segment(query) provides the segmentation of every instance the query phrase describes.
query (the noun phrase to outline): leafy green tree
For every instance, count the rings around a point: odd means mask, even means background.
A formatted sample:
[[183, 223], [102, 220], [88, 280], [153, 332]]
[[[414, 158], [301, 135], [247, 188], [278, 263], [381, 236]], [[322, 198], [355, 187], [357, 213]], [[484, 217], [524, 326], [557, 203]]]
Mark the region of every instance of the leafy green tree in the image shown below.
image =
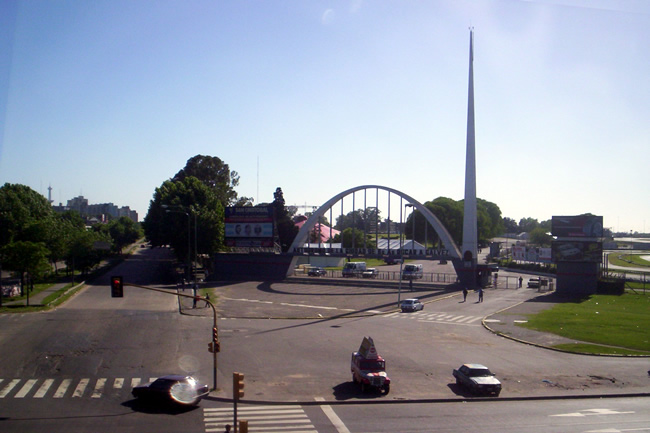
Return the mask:
[[525, 232], [529, 233], [534, 229], [540, 226], [538, 220], [533, 218], [528, 217], [526, 218], [522, 218], [519, 222], [519, 231], [521, 232]]
[[[197, 178], [190, 176], [178, 181], [168, 180], [156, 189], [147, 214], [142, 224], [147, 238], [153, 246], [169, 245], [173, 248], [178, 259], [183, 261], [195, 251], [199, 254], [206, 254], [211, 255], [223, 249], [224, 233], [224, 208], [218, 197], [215, 188], [208, 187]], [[199, 244], [194, 245], [195, 236]]]
[[8, 244], [3, 247], [0, 254], [2, 261], [3, 269], [12, 270], [20, 275], [21, 283], [21, 296], [24, 296], [25, 276], [27, 274], [34, 278], [42, 277], [49, 269], [48, 258], [49, 252], [43, 243], [39, 242], [23, 241], [16, 241]]
[[375, 207], [366, 207], [368, 208], [354, 210], [345, 215], [341, 215], [336, 218], [336, 225], [333, 227], [341, 231], [347, 228], [355, 228], [367, 233], [376, 233], [378, 223], [380, 220], [380, 211]]
[[[8, 244], [13, 241], [23, 240], [28, 241], [39, 241], [39, 239], [28, 238], [30, 227], [52, 216], [53, 212], [51, 206], [43, 196], [25, 185], [5, 183], [0, 189], [0, 247]], [[32, 236], [39, 236], [39, 232], [35, 234], [32, 231]]]
[[517, 233], [519, 228], [517, 223], [514, 219], [506, 217], [503, 218], [504, 233]]
[[195, 177], [214, 192], [217, 198], [221, 203], [224, 208], [232, 205], [245, 206], [253, 201], [245, 197], [239, 198], [234, 188], [239, 185], [239, 181], [240, 177], [236, 171], [231, 171], [228, 165], [219, 158], [214, 156], [196, 155], [188, 160], [185, 167], [174, 176], [173, 181], [182, 181], [189, 177]]
[[69, 244], [65, 259], [68, 269], [75, 271], [80, 270], [85, 275], [96, 266], [100, 263], [102, 259], [106, 257], [107, 252], [103, 250], [98, 250], [94, 248], [96, 242], [111, 242], [110, 236], [105, 233], [97, 231], [88, 231], [84, 230], [73, 232]]
[[272, 204], [274, 215], [275, 224], [277, 229], [278, 240], [283, 252], [287, 251], [293, 242], [299, 230], [294, 223], [285, 204], [282, 190], [279, 186], [274, 193], [274, 200]]
[[364, 231], [350, 227], [345, 229], [339, 234], [334, 236], [333, 242], [340, 243], [343, 248], [363, 248], [376, 249], [376, 243], [374, 239], [370, 236], [364, 237]]
[[547, 231], [547, 230], [540, 226], [541, 227], [537, 227], [530, 231], [529, 236], [529, 243], [539, 246], [546, 247], [550, 247], [553, 238]]
[[121, 254], [122, 249], [138, 240], [142, 234], [140, 226], [131, 219], [125, 216], [124, 216], [112, 221], [107, 224], [108, 232], [113, 241], [114, 248]]

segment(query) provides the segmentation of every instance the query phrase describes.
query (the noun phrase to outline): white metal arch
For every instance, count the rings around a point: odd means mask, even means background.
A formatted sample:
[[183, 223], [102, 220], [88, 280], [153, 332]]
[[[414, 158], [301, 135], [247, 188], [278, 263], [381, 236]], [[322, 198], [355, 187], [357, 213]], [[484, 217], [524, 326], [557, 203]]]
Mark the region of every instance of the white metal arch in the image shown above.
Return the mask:
[[437, 217], [427, 208], [410, 196], [392, 188], [376, 185], [365, 185], [348, 189], [338, 194], [327, 201], [316, 210], [307, 220], [303, 225], [296, 236], [289, 250], [290, 252], [302, 247], [307, 239], [309, 233], [319, 220], [320, 217], [325, 215], [325, 213], [341, 199], [360, 190], [373, 189], [380, 189], [396, 195], [406, 200], [418, 210], [432, 226], [442, 241], [452, 258], [460, 259], [461, 255], [460, 250], [453, 240], [450, 234]]

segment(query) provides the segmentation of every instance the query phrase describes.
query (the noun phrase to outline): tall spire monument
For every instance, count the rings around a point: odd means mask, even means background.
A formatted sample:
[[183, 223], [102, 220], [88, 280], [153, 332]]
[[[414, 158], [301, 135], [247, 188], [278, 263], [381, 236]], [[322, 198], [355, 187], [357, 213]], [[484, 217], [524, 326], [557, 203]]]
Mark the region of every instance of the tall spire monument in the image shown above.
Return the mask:
[[476, 174], [475, 149], [475, 129], [474, 106], [473, 63], [473, 28], [470, 28], [469, 67], [468, 105], [467, 128], [466, 155], [465, 180], [464, 209], [462, 248], [461, 247], [464, 273], [467, 278], [464, 283], [473, 288], [476, 284], [476, 272], [478, 245], [477, 222]]

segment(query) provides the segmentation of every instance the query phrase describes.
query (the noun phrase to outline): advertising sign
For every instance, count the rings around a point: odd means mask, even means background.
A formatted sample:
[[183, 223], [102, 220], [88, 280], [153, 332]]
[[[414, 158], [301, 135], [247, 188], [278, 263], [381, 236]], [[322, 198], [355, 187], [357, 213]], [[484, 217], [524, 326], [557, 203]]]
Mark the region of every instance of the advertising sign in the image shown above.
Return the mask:
[[273, 247], [273, 236], [274, 232], [273, 217], [273, 208], [269, 206], [267, 207], [229, 207], [225, 209], [225, 242], [227, 246], [236, 247]]
[[594, 241], [577, 241], [573, 242], [567, 241], [556, 241], [552, 243], [552, 252], [553, 262], [593, 262], [598, 263], [602, 261], [602, 243]]
[[603, 216], [583, 215], [577, 216], [552, 216], [552, 235], [559, 237], [603, 237]]

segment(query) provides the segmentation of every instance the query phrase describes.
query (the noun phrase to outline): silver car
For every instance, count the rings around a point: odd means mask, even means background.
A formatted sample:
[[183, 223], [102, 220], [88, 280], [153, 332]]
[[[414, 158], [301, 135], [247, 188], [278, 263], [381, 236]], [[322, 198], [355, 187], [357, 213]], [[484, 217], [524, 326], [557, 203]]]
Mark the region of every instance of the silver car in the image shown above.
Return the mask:
[[413, 298], [412, 299], [408, 299], [404, 300], [400, 303], [400, 308], [402, 312], [412, 312], [420, 310], [423, 310], [424, 305], [418, 300], [420, 299]]

